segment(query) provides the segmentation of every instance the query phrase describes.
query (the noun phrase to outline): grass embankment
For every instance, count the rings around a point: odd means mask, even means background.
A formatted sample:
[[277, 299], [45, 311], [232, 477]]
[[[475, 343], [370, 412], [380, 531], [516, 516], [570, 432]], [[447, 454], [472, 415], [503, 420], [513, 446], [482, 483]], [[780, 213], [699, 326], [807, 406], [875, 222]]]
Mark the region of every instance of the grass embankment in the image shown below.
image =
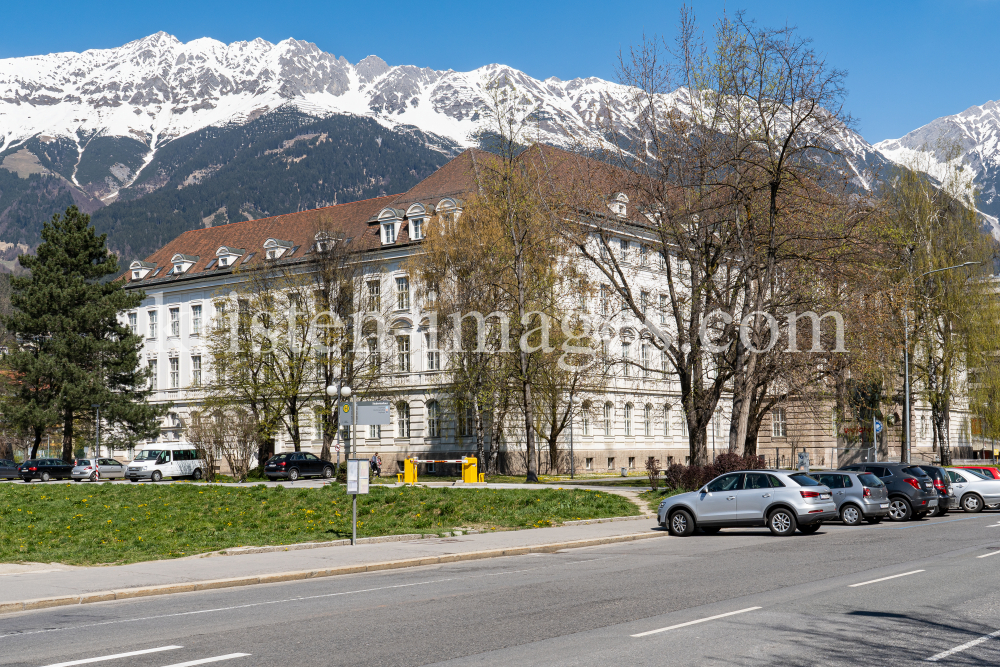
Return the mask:
[[[259, 485], [240, 488], [206, 485], [131, 486], [103, 484], [85, 486], [66, 484], [24, 485], [0, 484], [0, 562], [32, 561], [77, 564], [124, 563], [185, 556], [238, 546], [275, 545], [339, 539], [350, 536], [351, 499], [339, 484], [317, 489], [291, 489]], [[375, 536], [413, 533], [436, 534], [458, 528], [494, 529], [543, 527], [570, 520], [631, 515], [637, 513], [635, 505], [621, 496], [593, 491], [544, 489], [432, 489], [416, 487], [388, 488], [375, 487], [358, 501], [358, 536]]]
[[684, 491], [673, 489], [661, 489], [657, 490], [648, 490], [638, 494], [641, 499], [647, 502], [649, 510], [655, 513], [658, 509], [660, 502], [664, 499], [671, 496], [683, 493]]

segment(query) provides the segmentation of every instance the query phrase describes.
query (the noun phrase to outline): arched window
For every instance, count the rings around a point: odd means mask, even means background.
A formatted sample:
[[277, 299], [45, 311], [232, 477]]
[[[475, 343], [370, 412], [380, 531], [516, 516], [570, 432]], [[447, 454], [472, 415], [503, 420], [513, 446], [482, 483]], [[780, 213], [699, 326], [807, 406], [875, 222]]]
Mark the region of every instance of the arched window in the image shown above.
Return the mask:
[[459, 436], [466, 437], [474, 435], [476, 426], [476, 416], [474, 406], [470, 405], [459, 406]]
[[605, 437], [610, 437], [612, 433], [612, 414], [613, 406], [609, 401], [604, 404], [603, 418], [604, 432]]
[[626, 403], [624, 410], [624, 420], [625, 436], [632, 436], [632, 421], [633, 405], [630, 403]]
[[582, 433], [585, 436], [590, 436], [590, 411], [592, 408], [590, 401], [584, 401], [581, 407]]
[[644, 410], [644, 434], [647, 438], [652, 435], [652, 411], [653, 409], [651, 404], [646, 404]]
[[427, 419], [428, 437], [433, 438], [437, 438], [441, 437], [440, 420], [440, 407], [438, 401], [431, 401], [427, 403]]
[[669, 405], [664, 405], [663, 410], [663, 436], [666, 438], [670, 438], [672, 434], [671, 433], [671, 411]]
[[398, 433], [397, 437], [402, 438], [409, 438], [411, 433], [410, 412], [410, 407], [408, 403], [404, 401], [397, 402], [397, 413]]

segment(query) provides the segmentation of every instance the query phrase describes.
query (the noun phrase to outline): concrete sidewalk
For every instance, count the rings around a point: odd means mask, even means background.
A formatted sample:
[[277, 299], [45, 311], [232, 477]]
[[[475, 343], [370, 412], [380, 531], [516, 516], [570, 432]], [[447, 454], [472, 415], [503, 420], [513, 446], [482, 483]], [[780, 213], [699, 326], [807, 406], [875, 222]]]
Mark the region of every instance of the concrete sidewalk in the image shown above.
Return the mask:
[[666, 536], [650, 516], [608, 522], [435, 538], [247, 554], [144, 562], [128, 565], [84, 568], [39, 564], [30, 570], [16, 569], [0, 576], [0, 614], [32, 609], [197, 590], [256, 584], [523, 554]]

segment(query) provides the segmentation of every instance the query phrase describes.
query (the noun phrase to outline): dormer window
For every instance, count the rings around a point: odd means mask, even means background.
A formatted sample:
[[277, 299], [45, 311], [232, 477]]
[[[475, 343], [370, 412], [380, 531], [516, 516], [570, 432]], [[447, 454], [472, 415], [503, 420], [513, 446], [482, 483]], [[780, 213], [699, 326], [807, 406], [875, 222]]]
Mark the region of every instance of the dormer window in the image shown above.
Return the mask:
[[271, 260], [278, 259], [288, 252], [293, 246], [292, 242], [270, 238], [265, 241], [263, 245], [266, 259]]
[[408, 234], [410, 240], [420, 240], [424, 238], [425, 232], [424, 227], [427, 216], [431, 215], [435, 210], [433, 206], [426, 206], [420, 203], [414, 203], [406, 210], [406, 216], [409, 222]]
[[395, 229], [397, 224], [391, 222], [382, 224], [382, 244], [387, 245], [395, 243], [396, 237]]
[[371, 222], [377, 222], [380, 227], [380, 237], [382, 245], [390, 245], [396, 243], [405, 213], [404, 210], [388, 207], [381, 210], [377, 217], [372, 219]]
[[171, 258], [172, 270], [173, 275], [179, 275], [184, 273], [188, 270], [198, 261], [200, 257], [178, 253]]
[[456, 223], [462, 210], [459, 207], [459, 202], [451, 198], [445, 198], [438, 203], [435, 209], [443, 221], [447, 223]]
[[629, 201], [628, 197], [623, 193], [619, 192], [612, 195], [608, 204], [609, 209], [618, 217], [626, 217], [627, 213], [627, 206]]
[[420, 240], [424, 238], [423, 226], [424, 222], [424, 218], [414, 218], [410, 220], [409, 230], [410, 240]]
[[156, 264], [137, 260], [130, 263], [131, 279], [134, 280], [143, 280], [152, 270], [156, 268]]
[[234, 248], [232, 247], [222, 246], [216, 251], [216, 256], [218, 259], [218, 264], [220, 268], [232, 267], [238, 259], [245, 253], [245, 249]]

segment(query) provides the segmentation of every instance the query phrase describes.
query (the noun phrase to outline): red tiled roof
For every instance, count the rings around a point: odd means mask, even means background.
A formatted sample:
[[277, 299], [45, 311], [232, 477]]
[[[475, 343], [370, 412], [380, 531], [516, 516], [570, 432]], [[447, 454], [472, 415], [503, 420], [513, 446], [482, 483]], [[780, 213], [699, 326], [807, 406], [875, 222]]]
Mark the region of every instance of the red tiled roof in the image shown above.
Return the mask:
[[[450, 161], [405, 193], [380, 197], [300, 212], [188, 231], [183, 233], [146, 258], [146, 262], [155, 263], [157, 267], [142, 280], [131, 281], [131, 270], [122, 276], [129, 282], [148, 283], [154, 281], [178, 279], [165, 273], [171, 268], [171, 258], [177, 253], [198, 257], [197, 262], [184, 274], [184, 278], [209, 275], [218, 269], [205, 269], [221, 246], [245, 249], [246, 255], [263, 253], [263, 244], [269, 238], [286, 240], [298, 247], [292, 255], [286, 254], [283, 259], [299, 259], [311, 250], [318, 231], [340, 232], [352, 240], [351, 247], [359, 251], [371, 250], [381, 246], [378, 226], [370, 223], [384, 208], [391, 207], [404, 210], [414, 203], [436, 206], [441, 199], [451, 197], [459, 200], [476, 194], [478, 180], [484, 167], [497, 157], [480, 150], [469, 149]], [[546, 146], [522, 154], [522, 158], [547, 173], [564, 188], [582, 195], [582, 189], [591, 190], [596, 181], [607, 181], [608, 167], [597, 161], [562, 150]], [[404, 225], [397, 238], [396, 245], [409, 243], [408, 226]], [[581, 187], [585, 180], [589, 187]]]

